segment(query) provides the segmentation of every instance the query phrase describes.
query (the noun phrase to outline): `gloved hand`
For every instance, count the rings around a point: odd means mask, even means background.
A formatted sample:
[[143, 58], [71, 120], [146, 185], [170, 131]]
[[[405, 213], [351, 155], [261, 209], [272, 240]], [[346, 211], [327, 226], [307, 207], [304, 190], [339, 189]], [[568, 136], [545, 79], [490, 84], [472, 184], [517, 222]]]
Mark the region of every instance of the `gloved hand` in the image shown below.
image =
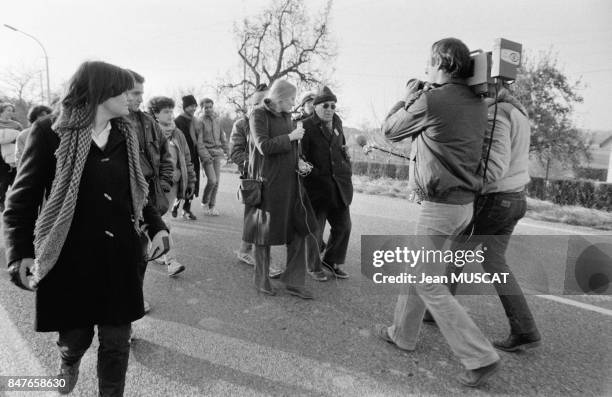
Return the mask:
[[157, 259], [168, 252], [170, 249], [170, 242], [169, 233], [165, 230], [160, 230], [154, 237], [151, 243], [148, 256], [150, 261]]
[[30, 291], [34, 291], [35, 287], [32, 282], [28, 277], [32, 275], [31, 269], [34, 264], [34, 258], [25, 258], [15, 262], [9, 266], [8, 271], [11, 281], [17, 286], [22, 289]]
[[171, 191], [172, 185], [166, 181], [164, 180], [160, 180], [160, 185], [165, 193], [167, 193]]

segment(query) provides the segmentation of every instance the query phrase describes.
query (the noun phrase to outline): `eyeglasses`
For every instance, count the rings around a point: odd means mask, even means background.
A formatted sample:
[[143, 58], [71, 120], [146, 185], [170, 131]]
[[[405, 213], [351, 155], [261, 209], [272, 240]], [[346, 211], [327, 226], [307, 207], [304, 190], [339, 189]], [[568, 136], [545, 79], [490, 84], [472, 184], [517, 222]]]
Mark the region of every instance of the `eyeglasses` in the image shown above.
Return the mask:
[[322, 105], [323, 109], [328, 109], [330, 106], [332, 110], [335, 110], [336, 108], [336, 104], [333, 103], [329, 104], [331, 103], [326, 103]]

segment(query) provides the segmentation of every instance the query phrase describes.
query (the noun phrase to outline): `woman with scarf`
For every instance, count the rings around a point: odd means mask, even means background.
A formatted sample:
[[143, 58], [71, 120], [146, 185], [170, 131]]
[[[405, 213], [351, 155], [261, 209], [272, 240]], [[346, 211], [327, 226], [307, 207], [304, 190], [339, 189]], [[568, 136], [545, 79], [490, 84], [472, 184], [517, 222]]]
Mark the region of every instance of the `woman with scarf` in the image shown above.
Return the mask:
[[243, 241], [254, 244], [255, 274], [255, 285], [258, 291], [270, 295], [276, 295], [269, 278], [270, 256], [270, 246], [279, 245], [287, 245], [286, 271], [282, 274], [281, 279], [288, 293], [304, 299], [313, 299], [312, 293], [304, 287], [306, 266], [305, 259], [305, 236], [317, 234], [317, 225], [312, 208], [304, 190], [298, 170], [298, 141], [304, 136], [304, 130], [300, 127], [294, 129], [290, 113], [295, 101], [296, 87], [284, 80], [276, 80], [271, 87], [263, 104], [252, 111], [249, 123], [250, 130], [248, 172], [248, 178], [262, 179], [261, 203], [253, 206], [246, 206], [243, 236]]
[[[36, 290], [35, 330], [39, 332], [59, 332], [58, 345], [61, 361], [59, 375], [66, 383], [58, 390], [63, 394], [70, 393], [77, 382], [80, 360], [91, 344], [96, 325], [100, 344], [97, 361], [99, 392], [101, 396], [123, 396], [129, 356], [131, 323], [144, 315], [142, 283], [139, 275], [146, 262], [144, 229], [152, 241], [150, 257], [162, 255], [168, 244], [168, 231], [157, 210], [146, 203], [148, 186], [140, 167], [137, 138], [124, 118], [128, 113], [127, 92], [134, 85], [129, 71], [103, 62], [84, 62], [72, 77], [58, 116], [49, 116], [34, 124], [22, 156], [20, 167], [3, 216], [7, 262], [12, 281], [21, 288]], [[47, 200], [39, 215], [39, 208], [45, 195]]]
[[[167, 139], [170, 156], [173, 167], [173, 184], [171, 190], [165, 195], [169, 203], [172, 208], [178, 208], [180, 200], [192, 198], [195, 192], [196, 178], [194, 167], [192, 163], [190, 150], [185, 136], [176, 126], [173, 120], [173, 110], [175, 106], [175, 102], [169, 97], [158, 96], [151, 98], [148, 104], [148, 111], [153, 116], [160, 126], [164, 137]], [[178, 262], [170, 251], [163, 257], [163, 263], [167, 266], [168, 276], [174, 276], [185, 270], [185, 266]]]

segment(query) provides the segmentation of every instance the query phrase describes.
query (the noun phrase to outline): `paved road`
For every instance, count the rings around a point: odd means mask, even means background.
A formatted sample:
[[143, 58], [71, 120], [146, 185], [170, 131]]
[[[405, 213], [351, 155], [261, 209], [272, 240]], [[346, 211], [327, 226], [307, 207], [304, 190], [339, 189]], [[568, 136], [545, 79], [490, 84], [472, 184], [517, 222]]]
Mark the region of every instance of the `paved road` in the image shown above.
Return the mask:
[[[204, 217], [202, 210], [196, 207], [197, 222], [170, 220], [176, 242], [177, 258], [189, 267], [182, 277], [170, 280], [161, 266], [149, 265], [144, 292], [154, 309], [149, 315], [135, 324], [137, 339], [133, 342], [126, 391], [127, 396], [256, 395], [312, 395], [316, 396], [407, 395], [612, 395], [612, 307], [608, 298], [529, 296], [528, 300], [537, 318], [544, 342], [540, 349], [521, 354], [502, 354], [503, 371], [479, 391], [463, 389], [454, 379], [461, 369], [436, 327], [424, 326], [417, 350], [412, 353], [400, 352], [372, 336], [372, 324], [391, 322], [395, 299], [394, 295], [373, 293], [360, 276], [360, 234], [408, 234], [414, 226], [415, 206], [398, 199], [357, 194], [352, 207], [353, 231], [348, 259], [350, 279], [321, 283], [306, 281], [316, 294], [315, 301], [303, 301], [282, 293], [276, 297], [263, 297], [252, 289], [252, 268], [237, 262], [232, 253], [240, 240], [242, 209], [235, 199], [236, 174], [223, 174], [219, 195], [220, 218]], [[53, 375], [58, 365], [54, 334], [37, 334], [32, 331], [33, 294], [19, 291], [4, 278], [0, 282], [0, 375]], [[497, 296], [461, 296], [460, 300], [486, 335], [493, 339], [506, 336], [507, 324]], [[593, 230], [525, 220], [518, 226], [517, 233], [537, 236], [544, 234], [564, 235], [598, 233]], [[74, 395], [87, 396], [96, 394], [95, 355], [97, 347], [95, 343], [83, 359], [80, 379]], [[524, 252], [535, 251], [534, 257], [545, 261], [556, 254], [545, 247], [526, 247]], [[546, 270], [562, 278], [564, 264], [552, 263]]]

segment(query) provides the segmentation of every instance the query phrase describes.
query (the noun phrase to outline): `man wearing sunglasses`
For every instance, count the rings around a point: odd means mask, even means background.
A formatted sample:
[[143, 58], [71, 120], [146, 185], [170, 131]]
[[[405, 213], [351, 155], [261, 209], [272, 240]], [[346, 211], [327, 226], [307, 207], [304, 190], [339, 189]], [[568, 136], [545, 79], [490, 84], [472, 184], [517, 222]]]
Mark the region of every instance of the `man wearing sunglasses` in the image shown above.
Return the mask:
[[305, 131], [302, 141], [302, 152], [305, 159], [313, 165], [312, 172], [305, 178], [304, 183], [316, 215], [319, 226], [319, 230], [316, 235], [318, 246], [322, 245], [323, 235], [322, 231], [326, 222], [331, 225], [330, 235], [324, 250], [322, 264], [330, 270], [335, 277], [344, 279], [350, 276], [340, 268], [345, 261], [351, 229], [351, 223], [349, 207], [351, 203], [353, 195], [351, 164], [346, 148], [346, 141], [343, 131], [341, 119], [335, 112], [337, 99], [329, 88], [324, 86], [315, 93], [313, 102], [314, 112], [312, 116], [303, 121], [303, 127]]

